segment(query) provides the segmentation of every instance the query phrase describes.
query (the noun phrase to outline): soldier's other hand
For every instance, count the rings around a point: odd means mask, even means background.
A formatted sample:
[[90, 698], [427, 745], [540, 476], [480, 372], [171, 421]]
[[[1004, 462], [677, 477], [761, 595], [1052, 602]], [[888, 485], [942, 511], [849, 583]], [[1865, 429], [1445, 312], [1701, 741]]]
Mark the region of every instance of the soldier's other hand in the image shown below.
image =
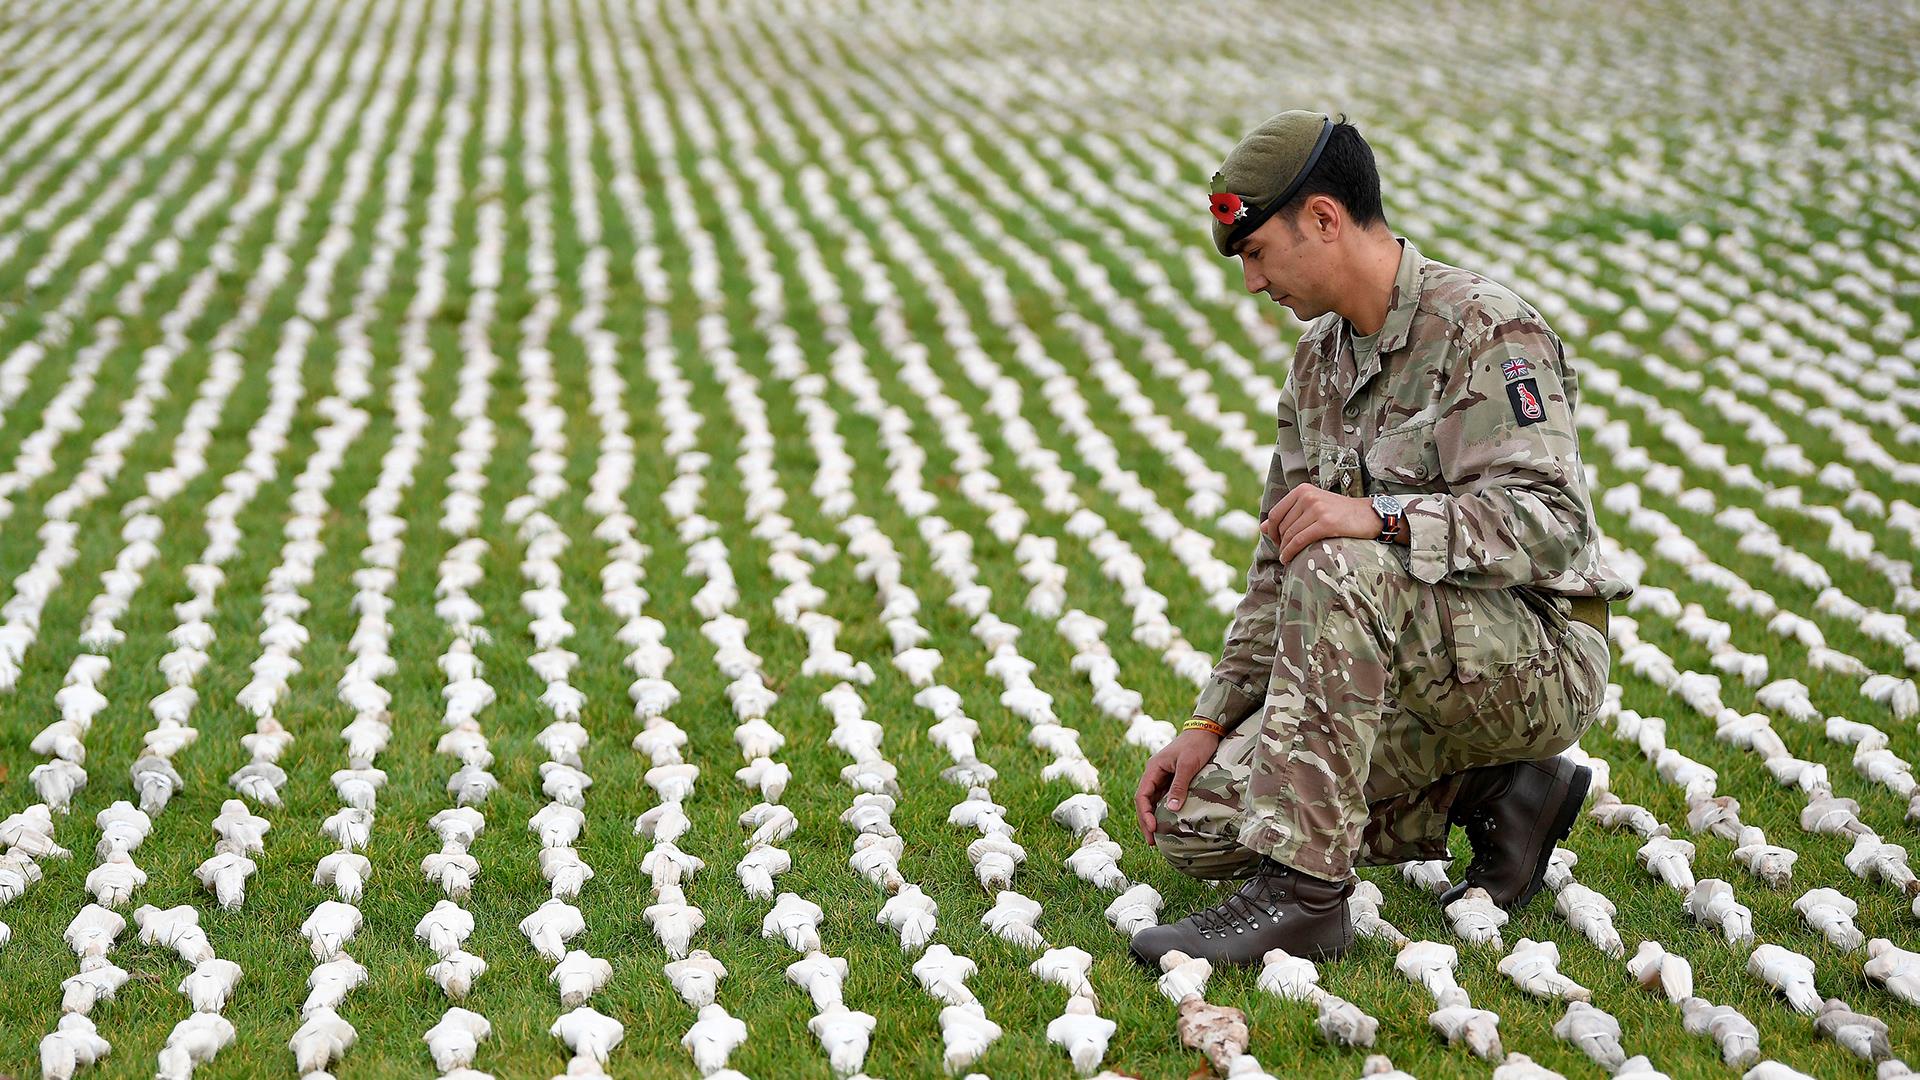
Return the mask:
[[1337, 537], [1372, 539], [1380, 535], [1382, 521], [1369, 500], [1335, 493], [1304, 483], [1293, 486], [1272, 509], [1261, 525], [1261, 531], [1280, 548], [1280, 562], [1288, 562], [1309, 544], [1319, 540]]
[[1136, 812], [1142, 833], [1150, 846], [1156, 845], [1154, 808], [1164, 794], [1168, 809], [1176, 811], [1184, 804], [1190, 782], [1196, 773], [1213, 758], [1221, 737], [1205, 730], [1196, 729], [1182, 732], [1149, 759], [1136, 792]]

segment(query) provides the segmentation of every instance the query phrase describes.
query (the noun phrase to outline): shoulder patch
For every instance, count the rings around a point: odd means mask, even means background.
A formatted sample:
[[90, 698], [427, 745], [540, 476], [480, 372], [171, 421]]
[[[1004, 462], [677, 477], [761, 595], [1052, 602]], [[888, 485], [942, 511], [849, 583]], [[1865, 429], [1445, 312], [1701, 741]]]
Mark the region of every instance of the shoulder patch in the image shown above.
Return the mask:
[[1532, 370], [1524, 357], [1513, 357], [1504, 360], [1502, 366], [1504, 380], [1511, 381], [1530, 375]]
[[1535, 378], [1527, 378], [1506, 383], [1506, 390], [1519, 426], [1524, 427], [1544, 420], [1544, 410], [1539, 397], [1539, 392]]

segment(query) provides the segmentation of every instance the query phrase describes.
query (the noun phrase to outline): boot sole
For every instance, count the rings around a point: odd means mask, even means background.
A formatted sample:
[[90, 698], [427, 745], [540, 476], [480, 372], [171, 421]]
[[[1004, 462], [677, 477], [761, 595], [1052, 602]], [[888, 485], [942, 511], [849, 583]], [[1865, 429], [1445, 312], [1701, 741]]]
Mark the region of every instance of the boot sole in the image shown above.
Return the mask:
[[1567, 785], [1559, 805], [1554, 811], [1551, 824], [1543, 837], [1533, 874], [1526, 888], [1510, 903], [1501, 906], [1507, 910], [1516, 910], [1527, 905], [1543, 886], [1545, 874], [1550, 864], [1554, 847], [1568, 836], [1584, 804], [1591, 782], [1591, 770], [1585, 766], [1575, 765], [1563, 758], [1561, 760], [1572, 767], [1572, 775], [1565, 780]]

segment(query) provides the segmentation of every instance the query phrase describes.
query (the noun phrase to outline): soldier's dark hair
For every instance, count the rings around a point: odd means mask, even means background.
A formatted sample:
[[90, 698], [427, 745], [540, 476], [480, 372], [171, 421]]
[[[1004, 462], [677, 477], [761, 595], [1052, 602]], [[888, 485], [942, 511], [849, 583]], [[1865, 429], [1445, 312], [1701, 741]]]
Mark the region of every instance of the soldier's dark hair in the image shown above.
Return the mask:
[[1342, 113], [1337, 119], [1320, 157], [1292, 199], [1276, 211], [1296, 235], [1300, 232], [1295, 219], [1307, 198], [1322, 193], [1340, 202], [1356, 225], [1364, 229], [1386, 221], [1383, 209], [1379, 175], [1371, 147]]

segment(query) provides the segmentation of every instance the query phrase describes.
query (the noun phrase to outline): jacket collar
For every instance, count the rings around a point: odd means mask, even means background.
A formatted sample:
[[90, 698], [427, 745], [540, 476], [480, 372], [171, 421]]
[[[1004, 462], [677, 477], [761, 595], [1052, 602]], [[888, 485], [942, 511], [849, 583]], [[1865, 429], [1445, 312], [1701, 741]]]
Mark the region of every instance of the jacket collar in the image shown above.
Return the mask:
[[[1377, 349], [1356, 371], [1352, 390], [1356, 392], [1378, 373], [1384, 356], [1406, 344], [1415, 312], [1419, 305], [1427, 260], [1406, 237], [1396, 237], [1402, 247], [1395, 280]], [[1350, 348], [1354, 328], [1349, 321], [1341, 319]]]

